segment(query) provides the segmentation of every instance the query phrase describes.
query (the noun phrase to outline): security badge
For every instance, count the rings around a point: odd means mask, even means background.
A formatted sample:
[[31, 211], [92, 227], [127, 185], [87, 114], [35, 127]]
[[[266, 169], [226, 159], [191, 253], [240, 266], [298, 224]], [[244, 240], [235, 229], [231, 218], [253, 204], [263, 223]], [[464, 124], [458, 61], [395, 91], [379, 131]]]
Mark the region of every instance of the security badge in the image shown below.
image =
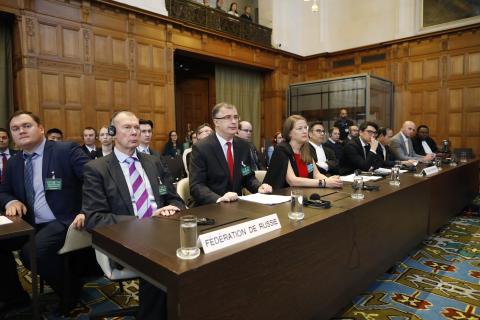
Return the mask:
[[160, 178], [161, 177], [157, 177], [159, 185], [159, 187], [158, 191], [160, 196], [163, 196], [167, 194], [167, 189], [166, 185], [163, 184]]
[[312, 163], [308, 164], [307, 167], [308, 173], [309, 173], [313, 172], [314, 168]]
[[250, 172], [252, 172], [250, 167], [244, 164], [242, 160], [241, 164], [242, 166], [241, 170], [242, 176], [246, 176], [250, 174], [252, 173]]
[[62, 180], [61, 178], [57, 178], [56, 179], [55, 174], [53, 170], [51, 173], [51, 178], [46, 178], [45, 183], [45, 190], [48, 191], [62, 190]]

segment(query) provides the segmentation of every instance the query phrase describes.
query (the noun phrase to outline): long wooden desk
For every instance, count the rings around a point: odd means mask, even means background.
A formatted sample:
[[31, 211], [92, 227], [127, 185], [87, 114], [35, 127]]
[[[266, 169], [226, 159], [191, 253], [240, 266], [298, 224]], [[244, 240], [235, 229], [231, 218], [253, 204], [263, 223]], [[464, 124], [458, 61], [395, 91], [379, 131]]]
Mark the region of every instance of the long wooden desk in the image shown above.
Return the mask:
[[0, 225], [0, 240], [13, 238], [25, 236], [29, 236], [29, 246], [31, 261], [32, 285], [32, 293], [33, 311], [33, 315], [34, 319], [38, 319], [39, 316], [38, 311], [38, 297], [37, 274], [37, 268], [36, 257], [35, 242], [34, 238], [35, 234], [35, 230], [29, 223], [22, 219], [18, 217], [10, 217], [8, 218], [14, 222], [8, 224]]
[[379, 276], [416, 246], [426, 237], [460, 211], [478, 192], [479, 161], [475, 160], [457, 167], [444, 166], [439, 174], [426, 178], [417, 178], [410, 174], [402, 174], [400, 187], [390, 186], [387, 180], [376, 182], [380, 187], [380, 191], [366, 192], [365, 200], [354, 200], [349, 197], [350, 185], [334, 193], [327, 189], [304, 189], [305, 194], [318, 193], [333, 201], [330, 209], [304, 208], [305, 219], [298, 223], [291, 223], [287, 216], [290, 204], [286, 203], [274, 206], [267, 206], [240, 201], [228, 204], [217, 204], [191, 209], [186, 212], [202, 217], [214, 217], [219, 225], [233, 221], [243, 222], [277, 212], [282, 225], [281, 229], [248, 241], [190, 261], [182, 261], [176, 257], [175, 251], [179, 246], [178, 221], [173, 219], [156, 219], [140, 220], [99, 228], [93, 232], [93, 245], [124, 265], [139, 272], [144, 278], [168, 291], [168, 319], [329, 319]]

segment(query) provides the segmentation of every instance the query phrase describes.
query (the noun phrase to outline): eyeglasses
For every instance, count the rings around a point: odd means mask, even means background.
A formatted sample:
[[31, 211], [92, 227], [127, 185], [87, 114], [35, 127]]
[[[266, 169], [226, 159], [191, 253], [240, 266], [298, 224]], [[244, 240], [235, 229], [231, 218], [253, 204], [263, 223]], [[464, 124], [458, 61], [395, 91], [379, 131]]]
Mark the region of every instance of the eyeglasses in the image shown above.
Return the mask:
[[319, 129], [317, 129], [313, 131], [317, 132], [315, 133], [321, 134], [325, 134], [325, 130]]
[[372, 135], [377, 136], [377, 132], [372, 130], [364, 130], [370, 135]]
[[241, 129], [239, 130], [247, 133], [253, 133], [253, 130], [247, 129]]
[[240, 119], [239, 115], [228, 115], [221, 117], [217, 117], [213, 119], [222, 120], [226, 120], [230, 121], [234, 119], [234, 120], [238, 120]]

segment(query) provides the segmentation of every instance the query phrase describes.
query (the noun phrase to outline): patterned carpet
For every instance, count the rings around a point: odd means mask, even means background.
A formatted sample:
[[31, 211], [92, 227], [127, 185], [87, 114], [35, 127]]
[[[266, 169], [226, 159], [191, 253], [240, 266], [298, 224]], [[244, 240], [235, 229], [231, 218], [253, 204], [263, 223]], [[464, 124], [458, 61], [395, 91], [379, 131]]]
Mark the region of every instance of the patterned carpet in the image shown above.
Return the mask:
[[480, 200], [480, 194], [471, 206], [461, 215], [456, 217], [437, 234], [425, 240], [423, 244], [369, 287], [366, 292], [356, 297], [351, 306], [334, 319], [377, 320], [426, 320], [453, 319], [480, 320], [480, 216], [479, 212]]

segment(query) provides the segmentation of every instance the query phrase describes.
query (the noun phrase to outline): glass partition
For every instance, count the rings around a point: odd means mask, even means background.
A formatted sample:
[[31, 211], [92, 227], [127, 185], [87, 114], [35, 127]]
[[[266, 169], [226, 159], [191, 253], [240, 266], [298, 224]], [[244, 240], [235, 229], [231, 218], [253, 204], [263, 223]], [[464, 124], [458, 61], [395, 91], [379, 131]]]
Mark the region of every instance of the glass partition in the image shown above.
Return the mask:
[[288, 110], [288, 115], [295, 114], [302, 114], [308, 121], [321, 120], [327, 128], [330, 128], [338, 117], [338, 114], [341, 108], [347, 108], [350, 118], [359, 125], [366, 120], [374, 121], [380, 126], [386, 126], [391, 127], [392, 123], [393, 93], [393, 83], [387, 80], [366, 74], [361, 74], [352, 76], [328, 79], [324, 79], [315, 81], [289, 85], [287, 92]]

